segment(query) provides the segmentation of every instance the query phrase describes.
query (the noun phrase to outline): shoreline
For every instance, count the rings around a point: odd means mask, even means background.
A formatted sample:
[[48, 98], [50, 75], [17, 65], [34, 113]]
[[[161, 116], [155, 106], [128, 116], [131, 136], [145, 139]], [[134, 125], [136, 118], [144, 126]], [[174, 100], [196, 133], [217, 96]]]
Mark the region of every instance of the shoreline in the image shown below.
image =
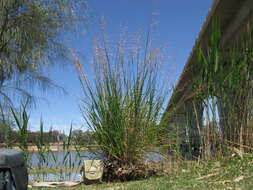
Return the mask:
[[[67, 147], [69, 148], [64, 147], [63, 144], [53, 144], [49, 146], [49, 150], [52, 152], [56, 152], [71, 151], [82, 151], [97, 150], [99, 149], [97, 145], [84, 146], [80, 145], [72, 146], [74, 145]], [[39, 148], [35, 145], [29, 145], [27, 150], [30, 152], [39, 152]], [[11, 146], [13, 147], [8, 147], [10, 149], [22, 151], [22, 149], [18, 146]], [[48, 146], [44, 146], [43, 149], [47, 149], [48, 151]], [[4, 146], [3, 146], [0, 147], [1, 148], [8, 148]]]

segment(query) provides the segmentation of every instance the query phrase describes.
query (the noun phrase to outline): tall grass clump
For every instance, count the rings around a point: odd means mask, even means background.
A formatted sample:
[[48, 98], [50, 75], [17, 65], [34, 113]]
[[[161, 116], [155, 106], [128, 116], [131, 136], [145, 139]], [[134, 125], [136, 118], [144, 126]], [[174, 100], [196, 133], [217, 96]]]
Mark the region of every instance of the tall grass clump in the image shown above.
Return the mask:
[[194, 100], [201, 102], [205, 111], [204, 115], [205, 119], [205, 123], [200, 132], [202, 151], [204, 157], [210, 157], [214, 153], [220, 152], [222, 154], [226, 153], [228, 149], [238, 149], [242, 152], [252, 150], [253, 140], [252, 142], [253, 133], [251, 124], [252, 120], [253, 84], [253, 64], [252, 60], [253, 50], [253, 25], [249, 24], [242, 33], [238, 33], [234, 40], [226, 44], [222, 43], [221, 33], [218, 19], [215, 19], [212, 25], [212, 31], [210, 34], [208, 42], [200, 47], [197, 54], [197, 61], [195, 65], [194, 83], [193, 88], [195, 92]]
[[147, 150], [151, 149], [159, 143], [161, 136], [162, 127], [158, 124], [160, 119], [164, 101], [166, 97], [161, 74], [162, 62], [161, 53], [163, 48], [153, 48], [149, 36], [149, 34], [144, 43], [143, 38], [140, 34], [131, 41], [125, 37], [118, 42], [114, 51], [109, 48], [104, 35], [100, 43], [94, 43], [94, 78], [89, 80], [83, 70], [81, 65], [77, 59], [74, 60], [84, 92], [84, 98], [82, 99], [81, 110], [85, 120], [90, 129], [94, 132], [94, 137], [99, 147], [103, 151], [105, 158], [105, 165], [106, 171], [104, 177], [105, 180], [122, 180], [122, 181], [144, 177], [153, 174], [154, 171], [148, 169], [143, 162], [143, 158]]

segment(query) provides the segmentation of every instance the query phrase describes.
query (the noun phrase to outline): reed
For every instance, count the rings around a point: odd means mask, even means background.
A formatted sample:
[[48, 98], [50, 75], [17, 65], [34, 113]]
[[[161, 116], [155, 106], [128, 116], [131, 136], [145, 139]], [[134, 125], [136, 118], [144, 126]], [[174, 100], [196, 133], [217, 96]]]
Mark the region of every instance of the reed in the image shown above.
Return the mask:
[[253, 86], [253, 64], [252, 60], [253, 44], [253, 26], [251, 23], [247, 28], [243, 34], [239, 34], [235, 40], [229, 43], [229, 49], [222, 46], [221, 43], [221, 33], [218, 19], [215, 19], [212, 26], [212, 31], [210, 34], [208, 42], [200, 47], [197, 54], [197, 61], [195, 65], [195, 70], [193, 88], [195, 92], [195, 96], [192, 98], [196, 101], [201, 102], [204, 109], [204, 113], [205, 123], [203, 124], [200, 132], [202, 153], [204, 157], [209, 158], [217, 153], [221, 155], [225, 153], [232, 147], [238, 148], [242, 152], [250, 150], [244, 147], [252, 147], [252, 126], [249, 125], [252, 120]]

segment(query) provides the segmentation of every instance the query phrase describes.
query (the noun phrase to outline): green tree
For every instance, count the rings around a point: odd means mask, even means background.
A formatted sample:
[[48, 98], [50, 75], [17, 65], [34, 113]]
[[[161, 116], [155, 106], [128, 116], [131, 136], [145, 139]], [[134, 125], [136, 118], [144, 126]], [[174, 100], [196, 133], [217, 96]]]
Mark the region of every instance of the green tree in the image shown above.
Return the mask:
[[92, 131], [87, 130], [87, 131], [78, 130], [74, 130], [72, 133], [72, 136], [77, 145], [95, 145], [96, 143], [93, 137], [93, 135]]
[[52, 84], [50, 80], [42, 74], [43, 69], [45, 65], [49, 65], [60, 59], [65, 59], [67, 54], [67, 47], [60, 43], [60, 37], [63, 32], [74, 32], [81, 22], [85, 21], [86, 14], [85, 16], [86, 5], [85, 0], [5, 0], [1, 0], [0, 3], [0, 87], [1, 103], [8, 101], [11, 102], [11, 98], [14, 94], [23, 95], [27, 97], [31, 97], [31, 87], [38, 85], [40, 89], [45, 90]]

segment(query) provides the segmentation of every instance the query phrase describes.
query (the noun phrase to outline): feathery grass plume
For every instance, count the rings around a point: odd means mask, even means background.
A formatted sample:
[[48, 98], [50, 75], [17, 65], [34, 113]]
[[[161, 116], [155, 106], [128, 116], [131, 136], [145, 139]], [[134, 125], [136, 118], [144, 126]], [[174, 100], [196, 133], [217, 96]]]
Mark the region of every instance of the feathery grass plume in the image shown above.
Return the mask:
[[[149, 171], [147, 167], [143, 164], [143, 157], [147, 150], [157, 145], [161, 139], [161, 134], [163, 127], [158, 124], [161, 118], [161, 113], [163, 109], [163, 104], [167, 94], [165, 92], [164, 83], [159, 80], [163, 77], [160, 72], [162, 65], [161, 57], [162, 49], [153, 47], [149, 31], [145, 40], [142, 35], [135, 36], [134, 41], [129, 43], [129, 39], [125, 37], [121, 38], [112, 52], [110, 48], [103, 32], [100, 44], [97, 41], [94, 45], [94, 79], [89, 80], [83, 70], [81, 63], [76, 58], [72, 59], [76, 67], [83, 90], [84, 97], [80, 106], [84, 118], [88, 126], [94, 133], [94, 137], [99, 147], [104, 153], [106, 160], [105, 165], [106, 171], [104, 176], [105, 180], [128, 180], [149, 175], [154, 171]], [[141, 43], [135, 43], [137, 39]]]

